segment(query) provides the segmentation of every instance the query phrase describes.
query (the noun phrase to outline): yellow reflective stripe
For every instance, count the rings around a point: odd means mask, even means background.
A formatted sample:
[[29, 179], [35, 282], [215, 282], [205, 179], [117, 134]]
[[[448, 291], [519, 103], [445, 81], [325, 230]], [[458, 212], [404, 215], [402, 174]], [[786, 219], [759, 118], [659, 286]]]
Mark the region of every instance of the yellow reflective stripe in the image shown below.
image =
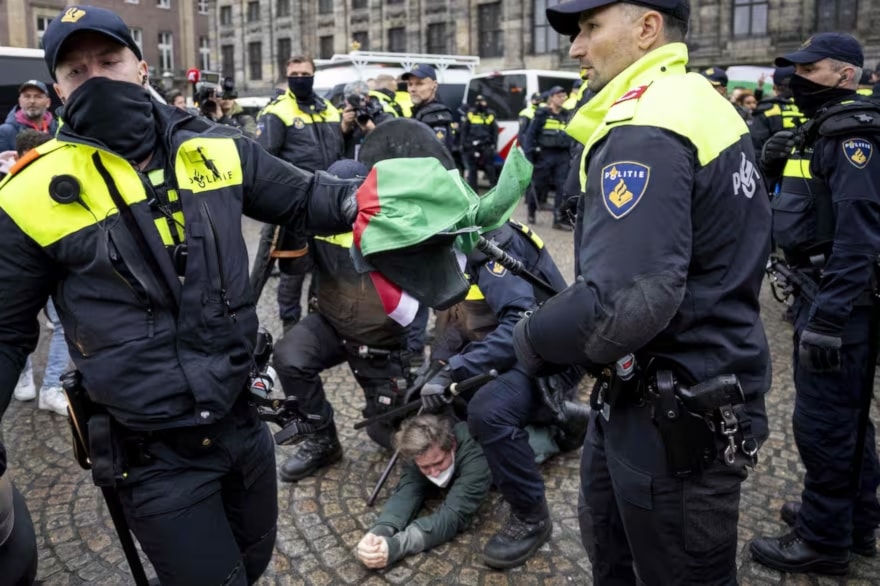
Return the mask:
[[808, 159], [792, 157], [788, 159], [784, 168], [783, 173], [784, 178], [785, 177], [807, 179], [813, 179], [810, 170], [810, 162]]
[[857, 94], [867, 96], [871, 96], [873, 92], [873, 88], [861, 88], [857, 90]]
[[[242, 185], [242, 171], [238, 149], [233, 139], [226, 138], [195, 137], [184, 142], [179, 148], [176, 156], [175, 171], [178, 187], [197, 193], [211, 191], [227, 187]], [[213, 164], [213, 170], [209, 162]]]
[[780, 115], [783, 114], [779, 104], [774, 104], [772, 107], [762, 113], [764, 116], [769, 117]]
[[[39, 148], [47, 154], [35, 160], [18, 174], [11, 177], [0, 191], [0, 206], [20, 228], [42, 247], [48, 246], [71, 234], [117, 215], [118, 211], [109, 194], [108, 189], [92, 160], [92, 155], [97, 152], [123, 198], [129, 205], [146, 200], [146, 192], [140, 178], [128, 162], [113, 154], [83, 145], [57, 142], [53, 140]], [[54, 176], [65, 174], [76, 177], [81, 187], [81, 197], [88, 210], [78, 203], [62, 204], [56, 202], [49, 196], [49, 183]]]
[[158, 186], [164, 183], [165, 177], [165, 173], [163, 168], [159, 168], [148, 172], [147, 175], [148, 179], [153, 186]]
[[293, 125], [297, 119], [303, 124], [341, 122], [341, 115], [338, 109], [331, 104], [328, 100], [322, 98], [324, 103], [325, 109], [319, 112], [308, 112], [303, 110], [299, 107], [297, 102], [289, 93], [269, 104], [261, 111], [260, 115], [270, 113], [278, 117], [287, 126]]
[[544, 243], [542, 239], [527, 226], [523, 224], [516, 222], [512, 221], [511, 223], [526, 235], [534, 244], [538, 249], [542, 249], [544, 247]]
[[315, 236], [315, 240], [319, 240], [345, 248], [350, 248], [353, 244], [353, 233], [351, 232], [328, 236]]
[[533, 119], [535, 110], [531, 107], [527, 107], [520, 111], [518, 116], [520, 117], [524, 117], [529, 119]]
[[467, 301], [480, 301], [485, 299], [484, 295], [476, 284], [472, 284], [469, 288], [468, 292], [465, 299]]
[[468, 112], [467, 115], [468, 121], [473, 124], [490, 125], [493, 123], [495, 118], [493, 114], [485, 117], [479, 114], [471, 112]]
[[154, 224], [161, 238], [162, 242], [165, 246], [172, 246], [176, 244], [170, 232], [167, 219], [163, 216], [154, 219]]
[[565, 123], [561, 121], [554, 118], [548, 118], [545, 123], [544, 128], [546, 130], [565, 130]]

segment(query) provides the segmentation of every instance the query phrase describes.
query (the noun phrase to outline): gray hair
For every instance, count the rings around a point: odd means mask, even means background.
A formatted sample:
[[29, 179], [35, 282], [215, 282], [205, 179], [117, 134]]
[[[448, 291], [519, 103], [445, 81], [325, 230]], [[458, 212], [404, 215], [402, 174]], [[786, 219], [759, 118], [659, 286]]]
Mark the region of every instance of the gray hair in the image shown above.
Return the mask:
[[399, 429], [393, 436], [393, 446], [399, 451], [402, 458], [407, 461], [413, 461], [420, 456], [426, 453], [431, 447], [436, 445], [445, 452], [452, 449], [455, 438], [451, 422], [448, 418], [430, 414], [422, 414], [404, 421]]

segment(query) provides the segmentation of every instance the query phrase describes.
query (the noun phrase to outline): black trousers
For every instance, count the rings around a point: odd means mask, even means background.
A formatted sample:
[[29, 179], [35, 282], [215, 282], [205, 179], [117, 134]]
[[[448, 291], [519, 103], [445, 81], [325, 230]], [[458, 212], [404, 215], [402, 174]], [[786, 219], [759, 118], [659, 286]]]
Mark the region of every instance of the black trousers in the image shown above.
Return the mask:
[[[341, 336], [320, 313], [311, 313], [294, 326], [275, 347], [273, 357], [274, 364], [286, 396], [297, 396], [299, 407], [304, 414], [320, 416], [325, 422], [333, 418], [333, 409], [327, 399], [320, 374], [327, 369], [347, 361], [365, 396], [366, 404], [362, 412], [365, 419], [401, 404], [404, 399], [402, 393], [408, 385], [409, 365], [404, 363], [400, 349], [395, 349], [387, 355], [358, 356], [355, 345], [345, 344]], [[369, 437], [387, 449], [391, 449], [391, 437], [400, 421], [387, 420], [366, 427]]]
[[482, 168], [485, 172], [490, 187], [494, 186], [497, 182], [497, 175], [495, 167], [495, 150], [492, 145], [481, 145], [475, 148], [468, 147], [463, 150], [463, 160], [465, 168], [467, 182], [475, 192], [478, 188], [478, 169]]
[[[14, 515], [14, 522], [11, 533], [0, 546], [0, 584], [7, 586], [29, 586], [34, 583], [37, 570], [37, 544], [33, 524], [24, 499], [15, 486], [0, 486], [0, 490], [11, 490], [12, 502], [12, 511]], [[9, 482], [7, 479], [0, 482]]]
[[166, 432], [149, 437], [144, 449], [151, 459], [147, 464], [129, 468], [128, 476], [118, 487], [119, 496], [129, 525], [155, 569], [162, 586], [187, 585], [205, 586], [226, 585], [242, 586], [255, 583], [270, 561], [275, 543], [277, 515], [277, 489], [273, 440], [268, 428], [250, 407], [241, 402], [233, 414], [217, 424]]
[[[733, 466], [728, 466], [718, 459], [699, 474], [682, 479], [667, 474], [665, 453], [658, 429], [652, 420], [650, 405], [615, 404], [608, 422], [594, 410], [582, 455], [579, 515], [582, 541], [592, 564], [595, 586], [645, 584], [735, 585], [738, 515], [741, 483], [747, 478], [746, 459], [740, 455]], [[768, 435], [763, 396], [748, 405], [755, 438], [761, 443]]]

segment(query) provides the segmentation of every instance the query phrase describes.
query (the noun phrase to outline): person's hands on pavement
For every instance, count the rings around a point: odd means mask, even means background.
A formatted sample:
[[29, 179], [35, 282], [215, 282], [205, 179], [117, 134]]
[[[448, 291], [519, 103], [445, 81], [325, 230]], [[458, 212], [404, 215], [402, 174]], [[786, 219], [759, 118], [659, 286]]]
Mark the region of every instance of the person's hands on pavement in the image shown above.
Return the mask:
[[378, 569], [386, 567], [388, 560], [388, 544], [385, 538], [368, 532], [366, 533], [357, 546], [356, 554], [358, 558], [367, 568]]

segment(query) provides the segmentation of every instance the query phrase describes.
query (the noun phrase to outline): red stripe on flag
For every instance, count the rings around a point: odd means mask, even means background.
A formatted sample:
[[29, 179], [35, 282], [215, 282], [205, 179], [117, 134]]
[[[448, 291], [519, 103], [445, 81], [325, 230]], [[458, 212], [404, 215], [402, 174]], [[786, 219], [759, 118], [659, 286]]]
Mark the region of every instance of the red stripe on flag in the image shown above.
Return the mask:
[[355, 245], [360, 249], [360, 240], [370, 221], [381, 209], [379, 200], [377, 170], [375, 166], [370, 172], [364, 182], [358, 189], [356, 193], [356, 197], [358, 205], [358, 213], [353, 228], [353, 240]]
[[412, 322], [418, 309], [418, 302], [400, 288], [377, 271], [372, 271], [369, 274], [382, 303], [386, 314], [402, 326], [407, 326]]

